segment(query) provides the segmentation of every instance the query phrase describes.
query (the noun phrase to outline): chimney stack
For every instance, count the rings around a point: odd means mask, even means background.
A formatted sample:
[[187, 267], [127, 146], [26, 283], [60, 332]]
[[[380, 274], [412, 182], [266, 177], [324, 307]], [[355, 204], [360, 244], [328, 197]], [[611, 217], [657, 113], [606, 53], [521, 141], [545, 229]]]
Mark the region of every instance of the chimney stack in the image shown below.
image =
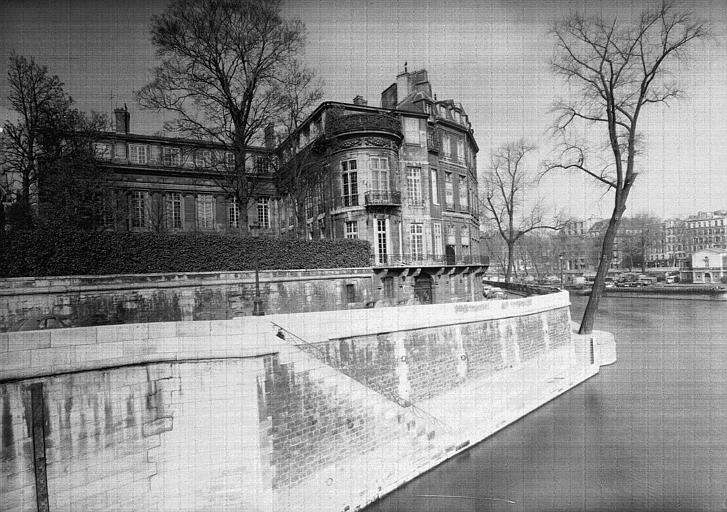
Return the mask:
[[366, 99], [365, 99], [360, 95], [356, 95], [353, 100], [353, 104], [356, 105], [367, 106], [368, 103]]
[[264, 143], [266, 148], [271, 149], [275, 147], [276, 138], [275, 134], [274, 125], [269, 123], [265, 128], [264, 133]]
[[130, 115], [127, 108], [126, 104], [124, 104], [124, 108], [117, 108], [114, 110], [115, 122], [115, 129], [116, 133], [125, 134], [129, 134], [130, 122]]

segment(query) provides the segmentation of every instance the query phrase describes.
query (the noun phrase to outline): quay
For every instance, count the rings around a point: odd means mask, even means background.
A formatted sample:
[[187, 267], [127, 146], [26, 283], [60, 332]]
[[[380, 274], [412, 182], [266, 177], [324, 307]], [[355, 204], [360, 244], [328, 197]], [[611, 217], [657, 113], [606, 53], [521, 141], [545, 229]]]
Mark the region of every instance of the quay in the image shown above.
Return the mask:
[[585, 337], [572, 333], [568, 293], [564, 291], [519, 299], [289, 314], [207, 321], [112, 325], [0, 334], [0, 429], [2, 436], [0, 510], [35, 510], [42, 503], [46, 510], [159, 510], [241, 508], [248, 510], [354, 510], [368, 504], [487, 437], [599, 372], [601, 366], [616, 361], [614, 337], [601, 331]]

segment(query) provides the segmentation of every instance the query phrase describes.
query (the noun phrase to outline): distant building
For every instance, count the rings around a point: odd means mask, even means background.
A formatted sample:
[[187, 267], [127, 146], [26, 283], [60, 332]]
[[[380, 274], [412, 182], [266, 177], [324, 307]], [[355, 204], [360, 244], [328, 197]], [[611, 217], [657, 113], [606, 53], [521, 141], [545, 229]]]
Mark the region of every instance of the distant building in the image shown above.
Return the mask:
[[699, 212], [695, 215], [690, 216], [685, 220], [686, 228], [685, 239], [687, 248], [685, 251], [693, 253], [708, 248], [723, 249], [727, 248], [727, 239], [725, 235], [725, 231], [727, 222], [727, 211], [721, 210], [710, 212]]
[[722, 249], [713, 249], [707, 248], [696, 252], [691, 256], [692, 276], [692, 282], [697, 283], [714, 283], [727, 282], [727, 251]]

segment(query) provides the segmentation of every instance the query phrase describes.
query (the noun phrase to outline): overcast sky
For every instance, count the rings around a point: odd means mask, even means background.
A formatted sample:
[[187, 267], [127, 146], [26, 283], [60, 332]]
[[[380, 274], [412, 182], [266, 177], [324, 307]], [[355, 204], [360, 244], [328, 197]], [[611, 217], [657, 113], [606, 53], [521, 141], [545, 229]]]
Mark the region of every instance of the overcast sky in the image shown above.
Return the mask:
[[[437, 98], [460, 101], [470, 117], [480, 149], [478, 157], [480, 172], [486, 170], [490, 152], [502, 143], [524, 137], [539, 147], [529, 164], [533, 169], [555, 144], [546, 133], [552, 118], [549, 108], [555, 98], [563, 95], [563, 85], [548, 69], [554, 41], [547, 33], [553, 22], [576, 10], [589, 14], [617, 15], [622, 18], [638, 15], [645, 1], [489, 0], [289, 0], [284, 7], [287, 16], [300, 18], [307, 27], [306, 61], [325, 82], [325, 99], [350, 102], [357, 93], [378, 107], [382, 90], [393, 82], [407, 61], [409, 71], [426, 67]], [[61, 78], [81, 109], [107, 111], [126, 103], [131, 111], [132, 132], [153, 133], [163, 128], [158, 115], [139, 110], [132, 93], [144, 85], [156, 60], [149, 38], [149, 17], [163, 10], [166, 2], [155, 0], [72, 0], [20, 1], [0, 0], [0, 123], [11, 115], [7, 102], [7, 58], [11, 51], [34, 57]], [[722, 0], [688, 2], [698, 15], [713, 22], [714, 40], [698, 48], [688, 67], [679, 70], [680, 82], [689, 96], [669, 108], [653, 110], [644, 118], [645, 150], [627, 214], [650, 212], [663, 217], [691, 214], [699, 210], [727, 209], [727, 2]], [[530, 197], [541, 196], [549, 207], [583, 218], [609, 217], [612, 199], [580, 176], [559, 176], [546, 179]]]

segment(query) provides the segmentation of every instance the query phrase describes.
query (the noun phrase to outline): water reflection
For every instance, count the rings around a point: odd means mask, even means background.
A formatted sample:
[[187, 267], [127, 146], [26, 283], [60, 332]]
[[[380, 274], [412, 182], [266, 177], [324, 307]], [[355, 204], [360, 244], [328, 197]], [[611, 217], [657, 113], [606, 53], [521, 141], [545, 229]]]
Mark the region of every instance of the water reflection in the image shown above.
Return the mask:
[[[647, 510], [662, 511], [727, 510], [727, 306], [726, 302], [603, 298], [595, 328], [614, 332], [617, 341], [618, 363], [602, 369], [599, 375], [546, 405], [467, 452], [424, 475], [367, 509], [373, 511], [514, 511]], [[573, 297], [572, 318], [580, 321], [586, 298]]]

